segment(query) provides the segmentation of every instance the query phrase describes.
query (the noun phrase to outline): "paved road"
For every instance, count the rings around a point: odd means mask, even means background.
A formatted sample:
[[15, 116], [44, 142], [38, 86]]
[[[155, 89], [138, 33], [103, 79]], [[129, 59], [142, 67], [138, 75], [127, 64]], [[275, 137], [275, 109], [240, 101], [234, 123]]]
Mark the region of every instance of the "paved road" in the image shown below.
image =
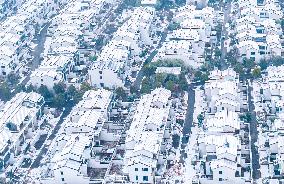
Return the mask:
[[195, 92], [194, 90], [195, 86], [194, 84], [190, 84], [189, 86], [188, 93], [188, 104], [186, 117], [183, 129], [183, 136], [187, 135], [185, 134], [189, 134], [191, 133], [191, 129], [193, 122], [194, 105], [195, 103]]
[[31, 68], [31, 70], [27, 77], [21, 82], [23, 83], [21, 84], [26, 85], [30, 79], [31, 71], [33, 71], [41, 64], [40, 57], [42, 52], [43, 54], [44, 50], [44, 45], [46, 40], [47, 34], [47, 30], [51, 23], [51, 21], [44, 25], [44, 26], [40, 32], [35, 38], [35, 44], [37, 44], [37, 46], [35, 47], [33, 52], [31, 53], [33, 57], [33, 59], [30, 66]]
[[259, 161], [259, 154], [255, 144], [257, 141], [258, 137], [257, 124], [256, 115], [254, 111], [255, 109], [252, 98], [252, 87], [248, 85], [248, 97], [249, 111], [251, 114], [250, 130], [251, 142], [251, 148], [252, 156], [251, 160], [252, 164], [252, 176], [254, 180], [260, 178], [260, 174], [259, 170], [260, 166]]
[[181, 158], [180, 156], [181, 163], [184, 163], [184, 160], [187, 156], [184, 150], [187, 145], [190, 142], [189, 137], [192, 133], [193, 121], [194, 108], [195, 100], [195, 92], [194, 90], [196, 86], [196, 84], [190, 84], [188, 90], [188, 103], [186, 116], [185, 121], [183, 127], [183, 133], [182, 131], [183, 136], [181, 140]]
[[[56, 135], [61, 127], [61, 126], [64, 121], [64, 120], [68, 115], [71, 112], [73, 105], [70, 105], [66, 107], [65, 110], [60, 118], [60, 119], [52, 131], [52, 132], [46, 140], [48, 140], [52, 141], [56, 136]], [[42, 159], [47, 152], [48, 150], [48, 145], [45, 143], [42, 147], [41, 151], [40, 152], [34, 160], [32, 164], [31, 163], [31, 168], [35, 168], [39, 167]]]
[[[226, 27], [224, 26], [229, 22], [230, 18], [231, 4], [231, 2], [227, 2], [226, 5], [222, 5], [223, 8], [227, 7], [224, 12], [224, 21], [222, 25], [222, 30], [221, 41], [221, 69], [224, 70], [228, 67], [226, 63], [225, 64], [225, 60], [227, 53], [227, 47], [225, 47], [225, 43], [224, 43], [228, 38], [228, 31]], [[222, 39], [223, 37], [226, 39]]]

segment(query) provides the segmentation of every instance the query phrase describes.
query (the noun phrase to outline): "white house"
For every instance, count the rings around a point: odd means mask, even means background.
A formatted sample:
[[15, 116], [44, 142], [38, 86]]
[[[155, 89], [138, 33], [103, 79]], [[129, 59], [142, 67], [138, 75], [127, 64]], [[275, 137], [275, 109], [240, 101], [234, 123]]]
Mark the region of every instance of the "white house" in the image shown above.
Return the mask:
[[34, 135], [34, 131], [39, 127], [38, 121], [42, 115], [42, 113], [44, 102], [44, 98], [40, 95], [36, 93], [26, 93], [22, 92], [17, 94], [9, 101], [4, 105], [0, 112], [0, 140], [1, 160], [2, 170], [10, 164], [13, 164], [15, 160], [19, 155], [22, 152], [29, 146]]
[[137, 105], [137, 108], [131, 124], [130, 128], [127, 132], [125, 143], [126, 152], [124, 160], [124, 171], [129, 177], [130, 182], [137, 183], [155, 183], [155, 175], [161, 175], [160, 171], [156, 169], [158, 165], [162, 167], [166, 164], [165, 159], [168, 150], [171, 146], [170, 134], [167, 128], [171, 121], [169, 115], [170, 103], [169, 99], [171, 92], [162, 88], [157, 88], [149, 94], [143, 96], [140, 101]]
[[74, 66], [74, 61], [72, 57], [70, 57], [62, 55], [57, 56], [55, 55], [51, 55], [46, 57], [45, 57], [40, 66], [36, 70], [32, 72], [29, 83], [33, 85], [33, 86], [40, 87], [41, 85], [45, 85], [49, 88], [47, 89], [53, 90], [53, 86], [58, 83], [68, 81], [68, 74], [73, 70]]
[[40, 181], [45, 184], [54, 184], [59, 183], [63, 184], [65, 183], [76, 184], [80, 183], [84, 184], [88, 184], [90, 179], [87, 174], [87, 161], [90, 157], [90, 147], [91, 143], [88, 137], [83, 135], [75, 134], [69, 135], [64, 135], [57, 137], [53, 145], [50, 149], [50, 151], [54, 151], [53, 157], [50, 162], [51, 168], [46, 175], [48, 176]]

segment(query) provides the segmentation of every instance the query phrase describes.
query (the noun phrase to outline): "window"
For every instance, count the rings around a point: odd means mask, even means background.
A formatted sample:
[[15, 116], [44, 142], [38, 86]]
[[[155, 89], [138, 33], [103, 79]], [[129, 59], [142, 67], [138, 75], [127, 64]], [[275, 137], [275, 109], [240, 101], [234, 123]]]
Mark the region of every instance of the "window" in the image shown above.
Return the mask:
[[143, 181], [148, 181], [148, 176], [143, 176]]
[[260, 13], [260, 18], [263, 18], [267, 15], [263, 12]]
[[264, 30], [262, 29], [256, 29], [256, 32], [260, 34], [264, 33]]
[[102, 79], [102, 76], [100, 76], [100, 79]]
[[99, 74], [102, 74], [102, 71], [99, 71]]
[[138, 168], [135, 168], [135, 171], [138, 171]]
[[63, 172], [61, 170], [61, 175], [63, 175]]
[[222, 178], [219, 178], [219, 181], [222, 181]]
[[255, 52], [251, 52], [251, 55], [255, 55]]
[[136, 180], [138, 180], [138, 176], [136, 176]]
[[142, 171], [148, 171], [148, 168], [142, 168]]
[[222, 171], [219, 171], [219, 174], [222, 174]]
[[62, 181], [65, 181], [64, 178], [61, 178]]

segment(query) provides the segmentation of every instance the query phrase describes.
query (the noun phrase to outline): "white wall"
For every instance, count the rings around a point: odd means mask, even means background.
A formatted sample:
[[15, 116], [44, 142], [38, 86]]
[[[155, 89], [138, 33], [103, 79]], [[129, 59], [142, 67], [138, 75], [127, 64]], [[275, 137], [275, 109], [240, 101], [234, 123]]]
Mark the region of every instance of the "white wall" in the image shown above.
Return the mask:
[[121, 87], [124, 85], [122, 80], [118, 77], [118, 74], [113, 71], [109, 69], [103, 69], [102, 74], [99, 73], [100, 69], [93, 69], [89, 70], [89, 77], [90, 83], [92, 86], [101, 87], [101, 83], [104, 84], [104, 87], [112, 88], [117, 87]]
[[[152, 168], [151, 168], [140, 163], [132, 165], [129, 167], [128, 166], [129, 176], [130, 182], [139, 183], [154, 183], [154, 176], [153, 178], [154, 173], [152, 172]], [[143, 176], [148, 176], [148, 181], [143, 181]], [[143, 171], [142, 168], [148, 168], [148, 171]], [[135, 168], [139, 169], [137, 170], [139, 171], [135, 171]], [[138, 176], [138, 180], [136, 180], [136, 176]]]

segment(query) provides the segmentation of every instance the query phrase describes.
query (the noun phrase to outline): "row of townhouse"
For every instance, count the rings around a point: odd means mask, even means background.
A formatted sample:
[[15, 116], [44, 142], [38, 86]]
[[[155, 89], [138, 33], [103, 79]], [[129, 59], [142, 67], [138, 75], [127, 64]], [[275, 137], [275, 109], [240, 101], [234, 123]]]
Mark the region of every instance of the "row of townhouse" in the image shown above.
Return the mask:
[[263, 183], [283, 183], [284, 164], [283, 155], [283, 143], [284, 137], [283, 130], [284, 126], [283, 122], [284, 118], [283, 109], [284, 104], [283, 97], [283, 76], [284, 67], [282, 66], [274, 67], [276, 66], [271, 66], [267, 68], [267, 72], [262, 79], [253, 83], [253, 95], [255, 110], [257, 116], [258, 126], [258, 150], [259, 154], [260, 174], [260, 181]]
[[21, 92], [17, 94], [9, 101], [3, 105], [0, 110], [0, 150], [1, 172], [6, 171], [6, 168], [10, 165], [12, 165], [19, 160], [23, 160], [23, 154], [25, 154], [31, 145], [31, 141], [35, 135], [35, 131], [39, 128], [40, 124], [39, 120], [43, 113], [44, 98], [40, 95], [34, 92], [30, 93]]
[[157, 183], [162, 177], [166, 170], [169, 160], [169, 151], [172, 146], [172, 124], [174, 120], [174, 114], [171, 110], [171, 92], [163, 88], [157, 88], [149, 94], [143, 96], [138, 103], [130, 128], [126, 133], [125, 144], [125, 150], [123, 172], [128, 176], [130, 183]]
[[239, 52], [239, 56], [242, 58], [252, 59], [254, 61], [258, 62], [262, 59], [266, 59], [270, 58], [274, 56], [282, 56], [282, 48], [280, 40], [280, 35], [282, 34], [281, 25], [277, 22], [283, 18], [283, 13], [280, 6], [277, 1], [271, 0], [261, 2], [256, 0], [245, 1], [243, 0], [238, 0], [238, 7], [239, 11], [238, 15], [238, 19], [236, 19], [235, 26], [237, 45]]
[[0, 23], [0, 76], [4, 77], [8, 75], [11, 71], [18, 72], [22, 72], [25, 70], [24, 68], [27, 63], [27, 60], [30, 56], [30, 50], [28, 46], [35, 35], [36, 31], [47, 22], [50, 17], [55, 13], [56, 3], [52, 1], [37, 0], [31, 0], [25, 2], [18, 10], [16, 14], [7, 18], [6, 20]]
[[166, 41], [160, 49], [155, 59], [155, 60], [174, 59], [179, 59], [184, 61], [186, 65], [191, 66], [197, 68], [204, 64], [205, 60], [205, 52], [204, 54], [205, 47], [211, 46], [211, 43], [215, 43], [216, 36], [214, 37], [212, 29], [215, 27], [214, 16], [215, 18], [214, 9], [210, 7], [203, 8], [202, 10], [198, 10], [194, 5], [186, 5], [176, 10], [173, 21], [180, 24], [180, 28], [171, 32], [167, 37]]
[[98, 169], [106, 170], [108, 165], [104, 162], [110, 161], [111, 154], [114, 150], [112, 145], [119, 140], [119, 135], [109, 131], [108, 127], [114, 125], [110, 122], [108, 122], [109, 113], [111, 106], [112, 92], [102, 89], [97, 91], [93, 90], [87, 91], [83, 96], [83, 98], [72, 110], [63, 123], [57, 135], [49, 147], [45, 158], [46, 162], [43, 162], [44, 166], [38, 179], [43, 183], [49, 184], [54, 183], [69, 183], [71, 184], [96, 183]]
[[32, 72], [30, 78], [30, 83], [34, 86], [39, 87], [42, 85], [46, 85], [48, 89], [53, 89], [54, 84], [65, 81], [67, 81], [68, 73], [69, 75], [72, 71], [74, 67], [74, 63], [72, 57], [65, 56], [63, 55], [49, 55], [51, 56], [46, 56], [42, 62], [42, 63], [39, 68]]
[[246, 98], [243, 93], [244, 87], [239, 81], [238, 75], [231, 68], [223, 71], [217, 70], [211, 72], [208, 80], [205, 84], [203, 92], [203, 96], [207, 104], [202, 113], [204, 117], [203, 123], [199, 122], [199, 130], [196, 134], [195, 139], [190, 141], [196, 142], [192, 150], [188, 150], [188, 154], [191, 154], [192, 160], [187, 164], [191, 164], [195, 170], [196, 175], [192, 181], [192, 183], [212, 184], [215, 183], [251, 183], [252, 180], [251, 175], [251, 161], [250, 144], [248, 124], [244, 123], [240, 118], [241, 113], [247, 110]]
[[92, 90], [85, 93], [81, 102], [73, 108], [71, 112], [65, 120], [58, 134], [49, 147], [48, 152], [43, 160], [44, 165], [41, 169], [40, 181], [47, 184], [52, 183], [111, 183], [119, 182], [130, 183], [154, 183], [161, 178], [167, 167], [169, 161], [168, 157], [172, 142], [171, 134], [171, 125], [174, 118], [174, 112], [171, 116], [171, 92], [162, 88], [157, 88], [149, 94], [145, 95], [136, 103], [131, 111], [131, 116], [126, 115], [128, 121], [121, 121], [121, 118], [117, 121], [110, 119], [110, 115], [113, 111], [113, 106], [111, 101], [112, 93], [106, 90], [102, 89], [96, 91]]
[[154, 42], [154, 37], [151, 30], [152, 23], [155, 16], [155, 9], [152, 7], [139, 7], [134, 10], [130, 19], [125, 22], [114, 34], [112, 40], [104, 47], [97, 60], [89, 71], [89, 81], [92, 86], [113, 88], [124, 85], [127, 79], [131, 78], [133, 71], [137, 69], [135, 62], [137, 63], [141, 58], [139, 57], [143, 50], [152, 46]]
[[77, 79], [74, 70], [75, 66], [80, 65], [80, 51], [78, 50], [80, 46], [80, 39], [83, 35], [89, 31], [90, 24], [93, 22], [94, 16], [98, 14], [105, 4], [105, 0], [92, 0], [88, 1], [82, 0], [71, 0], [61, 12], [61, 13], [52, 19], [52, 23], [48, 29], [48, 33], [52, 37], [48, 37], [45, 46], [44, 58], [41, 65], [36, 70], [32, 72], [31, 77], [30, 83], [33, 85], [38, 87], [42, 85], [46, 85], [51, 91], [55, 83], [62, 82], [71, 82], [72, 79]]

